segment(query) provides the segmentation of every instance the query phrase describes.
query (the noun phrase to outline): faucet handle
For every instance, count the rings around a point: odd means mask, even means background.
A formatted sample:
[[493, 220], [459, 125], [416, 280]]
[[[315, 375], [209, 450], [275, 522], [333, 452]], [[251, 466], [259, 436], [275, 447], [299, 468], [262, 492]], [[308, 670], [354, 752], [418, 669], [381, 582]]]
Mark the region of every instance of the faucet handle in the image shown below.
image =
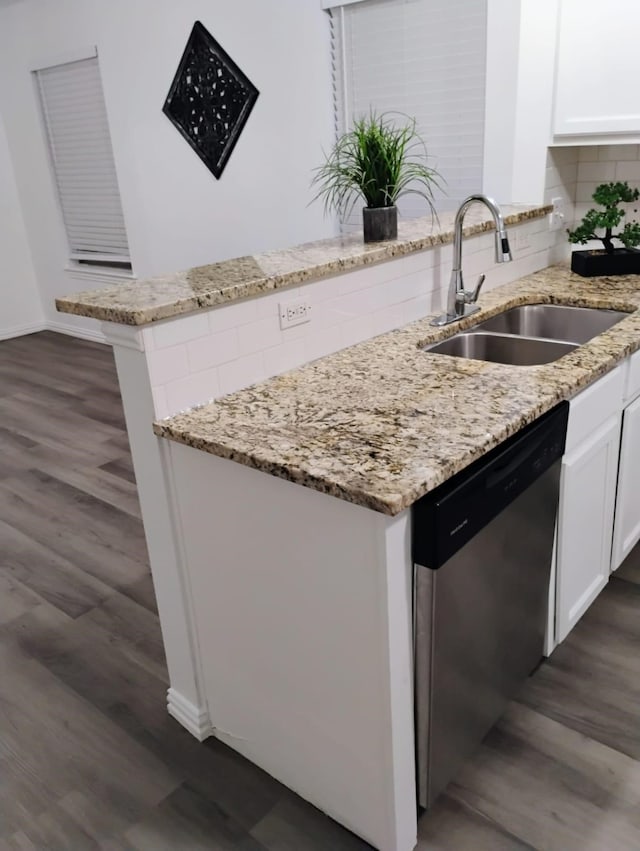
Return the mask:
[[486, 276], [482, 273], [479, 278], [475, 288], [470, 295], [470, 302], [475, 303], [478, 298]]

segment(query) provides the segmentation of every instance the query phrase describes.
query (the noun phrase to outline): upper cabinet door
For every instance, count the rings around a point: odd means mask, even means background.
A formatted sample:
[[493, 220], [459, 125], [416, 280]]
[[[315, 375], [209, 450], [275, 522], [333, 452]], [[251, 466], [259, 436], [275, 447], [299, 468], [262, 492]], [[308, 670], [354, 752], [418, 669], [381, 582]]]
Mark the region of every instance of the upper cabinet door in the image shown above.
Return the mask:
[[554, 132], [555, 136], [640, 133], [640, 98], [638, 94], [638, 80], [640, 76], [640, 3], [634, 0], [560, 0], [560, 13], [556, 78]]

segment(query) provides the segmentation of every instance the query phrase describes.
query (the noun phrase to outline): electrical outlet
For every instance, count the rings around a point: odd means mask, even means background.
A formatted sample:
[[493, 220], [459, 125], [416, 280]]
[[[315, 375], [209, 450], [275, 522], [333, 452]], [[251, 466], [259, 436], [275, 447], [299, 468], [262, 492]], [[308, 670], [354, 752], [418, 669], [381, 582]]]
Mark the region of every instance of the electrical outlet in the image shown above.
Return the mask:
[[549, 215], [549, 229], [553, 231], [562, 230], [565, 225], [565, 199], [562, 197], [556, 197], [551, 199], [551, 203], [553, 207], [552, 211]]
[[519, 253], [530, 248], [530, 235], [527, 229], [526, 229], [521, 226], [512, 230], [509, 234], [509, 239], [510, 245], [514, 253], [518, 254]]
[[298, 299], [287, 302], [281, 302], [279, 306], [280, 326], [282, 330], [309, 322], [311, 318], [311, 306], [305, 299]]

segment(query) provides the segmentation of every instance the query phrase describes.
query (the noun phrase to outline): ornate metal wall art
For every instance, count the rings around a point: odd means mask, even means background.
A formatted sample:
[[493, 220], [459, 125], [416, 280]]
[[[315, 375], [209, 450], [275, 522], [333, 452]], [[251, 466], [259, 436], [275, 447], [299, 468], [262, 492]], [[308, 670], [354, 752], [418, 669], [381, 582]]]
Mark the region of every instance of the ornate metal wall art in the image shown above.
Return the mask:
[[259, 94], [258, 90], [201, 23], [196, 21], [189, 38], [163, 108], [164, 112], [216, 178], [220, 177]]

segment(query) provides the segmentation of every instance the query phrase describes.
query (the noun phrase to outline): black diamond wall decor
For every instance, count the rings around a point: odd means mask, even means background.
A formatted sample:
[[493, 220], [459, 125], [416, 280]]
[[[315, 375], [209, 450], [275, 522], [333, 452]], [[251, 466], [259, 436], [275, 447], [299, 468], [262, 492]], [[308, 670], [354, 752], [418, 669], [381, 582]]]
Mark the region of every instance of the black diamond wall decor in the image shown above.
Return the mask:
[[219, 179], [259, 94], [258, 90], [207, 30], [200, 21], [196, 21], [190, 35], [162, 110], [214, 175]]

